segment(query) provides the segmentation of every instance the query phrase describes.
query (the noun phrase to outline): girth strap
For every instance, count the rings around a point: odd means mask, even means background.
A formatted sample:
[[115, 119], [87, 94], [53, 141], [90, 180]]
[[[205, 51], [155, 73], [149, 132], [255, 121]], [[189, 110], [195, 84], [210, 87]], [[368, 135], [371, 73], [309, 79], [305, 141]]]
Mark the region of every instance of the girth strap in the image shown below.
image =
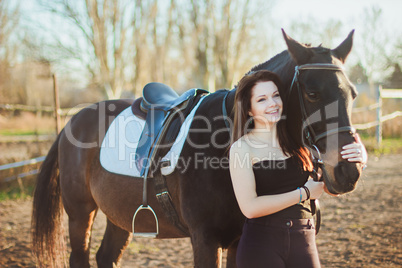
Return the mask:
[[[159, 164], [153, 167], [154, 188], [156, 195], [156, 199], [163, 209], [164, 213], [171, 223], [175, 226], [186, 236], [190, 235], [188, 231], [181, 222], [175, 207], [167, 186], [166, 177], [162, 175], [160, 168], [164, 164], [160, 161]], [[160, 156], [166, 154], [167, 151], [162, 153], [163, 149], [159, 149], [159, 146], [165, 144], [172, 144], [175, 138], [179, 132], [181, 124], [181, 116], [175, 119], [178, 125], [173, 125], [174, 132], [170, 133], [167, 128], [164, 128], [160, 134], [162, 136], [157, 141], [155, 145], [155, 149], [151, 157], [152, 160], [156, 160]], [[199, 90], [198, 93], [185, 108], [184, 115], [187, 116], [200, 100], [202, 96], [207, 91]], [[146, 198], [146, 178], [145, 176], [144, 184], [143, 203], [147, 202]], [[171, 124], [170, 120], [174, 121], [174, 116], [169, 116], [167, 125]], [[151, 164], [155, 161], [150, 161]], [[148, 172], [149, 168], [145, 170]]]
[[167, 217], [170, 221], [175, 226], [181, 231], [182, 231], [184, 235], [188, 236], [190, 235], [187, 229], [182, 225], [176, 210], [173, 203], [171, 196], [168, 189], [165, 176], [162, 175], [160, 170], [158, 170], [158, 171], [154, 173], [154, 184], [156, 195], [156, 197], [164, 212]]

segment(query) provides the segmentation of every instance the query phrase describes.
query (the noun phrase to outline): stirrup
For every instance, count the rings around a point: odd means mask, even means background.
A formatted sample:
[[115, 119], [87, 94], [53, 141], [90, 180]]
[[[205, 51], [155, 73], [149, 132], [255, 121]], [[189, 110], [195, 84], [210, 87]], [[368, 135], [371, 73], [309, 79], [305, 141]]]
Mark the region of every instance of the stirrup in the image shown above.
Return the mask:
[[[157, 217], [153, 209], [148, 205], [144, 206], [145, 205], [140, 205], [134, 214], [132, 224], [132, 228], [133, 236], [136, 237], [155, 238], [156, 238], [159, 233], [159, 225]], [[135, 232], [135, 220], [138, 212], [142, 210], [147, 210], [151, 211], [155, 219], [156, 227], [156, 232]]]

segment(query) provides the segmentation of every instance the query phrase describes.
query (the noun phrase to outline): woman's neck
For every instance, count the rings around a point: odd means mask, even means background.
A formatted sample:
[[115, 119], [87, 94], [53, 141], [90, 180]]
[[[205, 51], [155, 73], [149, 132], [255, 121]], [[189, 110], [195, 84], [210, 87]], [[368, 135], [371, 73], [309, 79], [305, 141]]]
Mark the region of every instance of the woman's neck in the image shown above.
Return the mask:
[[272, 125], [259, 126], [255, 126], [250, 132], [251, 135], [257, 140], [263, 143], [265, 143], [273, 147], [279, 147], [277, 136], [277, 133], [276, 124], [272, 124]]

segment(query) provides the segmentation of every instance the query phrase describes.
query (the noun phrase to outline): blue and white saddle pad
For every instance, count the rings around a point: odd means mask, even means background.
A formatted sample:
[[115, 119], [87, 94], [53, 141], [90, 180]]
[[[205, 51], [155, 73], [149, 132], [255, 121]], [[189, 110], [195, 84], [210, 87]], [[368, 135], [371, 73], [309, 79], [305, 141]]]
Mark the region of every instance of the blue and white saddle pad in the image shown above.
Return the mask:
[[[140, 137], [145, 125], [145, 120], [142, 119], [134, 115], [130, 106], [119, 114], [112, 122], [102, 142], [100, 153], [100, 162], [103, 168], [112, 173], [135, 177], [140, 177], [140, 173], [135, 163], [135, 155]], [[170, 165], [161, 167], [161, 173], [164, 175], [169, 175], [174, 171], [189, 131], [190, 126], [194, 117], [195, 113], [205, 97], [203, 96], [187, 117], [181, 127], [178, 135], [170, 150], [161, 160], [170, 160]]]

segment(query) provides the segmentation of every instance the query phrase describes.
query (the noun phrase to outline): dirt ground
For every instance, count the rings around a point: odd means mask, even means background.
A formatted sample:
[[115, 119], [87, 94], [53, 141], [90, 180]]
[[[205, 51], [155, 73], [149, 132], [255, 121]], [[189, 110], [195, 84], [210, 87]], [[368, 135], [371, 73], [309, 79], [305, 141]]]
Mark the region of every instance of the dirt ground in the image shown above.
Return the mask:
[[[402, 209], [402, 154], [377, 157], [370, 157], [369, 164], [356, 190], [352, 193], [339, 197], [324, 196], [321, 200], [323, 222], [320, 233], [317, 237], [317, 241], [322, 267], [402, 267], [402, 236], [401, 231]], [[36, 267], [31, 253], [31, 249], [29, 227], [30, 229], [31, 199], [22, 201], [5, 201], [0, 203], [0, 267]], [[189, 239], [177, 239], [155, 240], [142, 238], [133, 240], [124, 255], [122, 267], [193, 267], [191, 244]], [[93, 231], [92, 237], [91, 264], [96, 267], [94, 256], [102, 238], [105, 226], [105, 216], [99, 212]]]

